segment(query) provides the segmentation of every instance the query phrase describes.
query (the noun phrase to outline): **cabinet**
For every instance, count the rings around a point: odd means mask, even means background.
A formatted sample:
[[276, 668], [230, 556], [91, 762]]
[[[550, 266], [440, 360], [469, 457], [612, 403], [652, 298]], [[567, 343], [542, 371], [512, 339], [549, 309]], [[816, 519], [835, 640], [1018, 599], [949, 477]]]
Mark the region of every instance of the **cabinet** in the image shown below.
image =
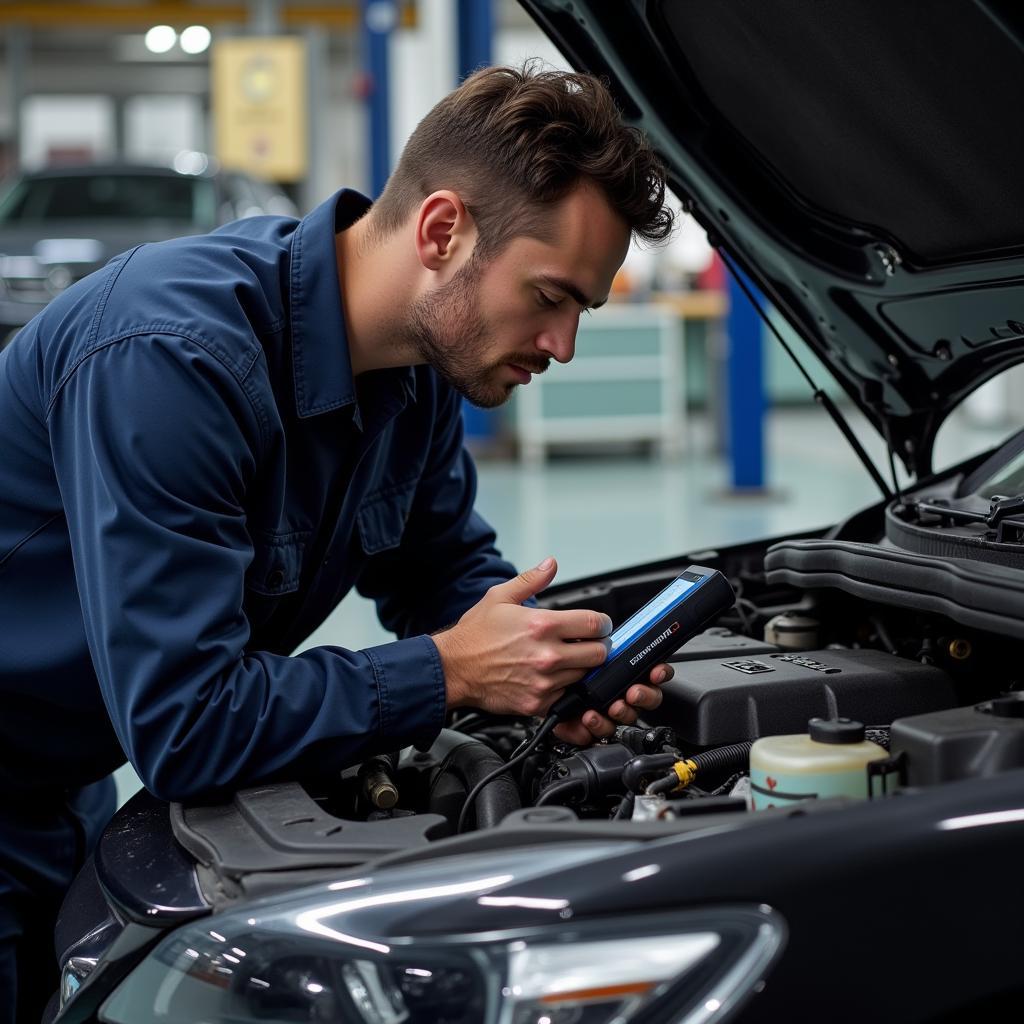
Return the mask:
[[682, 322], [677, 314], [661, 305], [633, 303], [607, 306], [580, 321], [574, 360], [566, 366], [553, 363], [547, 372], [516, 390], [514, 424], [521, 457], [527, 461], [542, 461], [549, 447], [556, 444], [591, 445], [638, 441], [653, 441], [663, 455], [676, 455], [685, 443], [685, 401]]

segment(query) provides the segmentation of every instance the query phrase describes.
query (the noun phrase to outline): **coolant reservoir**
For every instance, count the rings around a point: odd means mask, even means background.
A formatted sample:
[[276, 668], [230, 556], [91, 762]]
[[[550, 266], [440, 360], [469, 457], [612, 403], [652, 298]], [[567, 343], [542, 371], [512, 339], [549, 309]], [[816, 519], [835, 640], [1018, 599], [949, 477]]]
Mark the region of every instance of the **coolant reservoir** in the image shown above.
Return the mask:
[[751, 801], [753, 809], [790, 805], [803, 800], [841, 796], [865, 799], [870, 795], [867, 766], [870, 762], [887, 759], [888, 754], [881, 746], [865, 739], [865, 725], [845, 718], [834, 720], [813, 718], [808, 722], [809, 734], [770, 736], [755, 740], [750, 752]]

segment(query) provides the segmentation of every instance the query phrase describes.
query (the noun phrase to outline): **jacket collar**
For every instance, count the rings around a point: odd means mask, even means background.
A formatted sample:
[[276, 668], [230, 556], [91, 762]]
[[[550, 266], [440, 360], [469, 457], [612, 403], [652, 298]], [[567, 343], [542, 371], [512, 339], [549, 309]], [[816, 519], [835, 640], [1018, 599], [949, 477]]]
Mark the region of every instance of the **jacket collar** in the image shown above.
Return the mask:
[[[357, 424], [360, 420], [340, 293], [335, 241], [335, 235], [355, 222], [370, 208], [371, 200], [352, 189], [342, 189], [317, 207], [298, 223], [291, 242], [289, 312], [292, 346], [294, 383], [297, 413], [300, 418], [307, 418], [351, 405]], [[392, 371], [396, 384], [404, 388], [410, 399], [415, 399], [416, 389], [415, 371], [410, 367]]]

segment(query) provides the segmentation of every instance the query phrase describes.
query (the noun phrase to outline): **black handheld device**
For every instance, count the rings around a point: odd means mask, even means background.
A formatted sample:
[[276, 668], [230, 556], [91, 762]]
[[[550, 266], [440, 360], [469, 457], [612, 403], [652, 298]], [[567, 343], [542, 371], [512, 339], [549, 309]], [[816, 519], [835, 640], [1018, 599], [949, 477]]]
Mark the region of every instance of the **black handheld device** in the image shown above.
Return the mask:
[[567, 689], [566, 693], [554, 704], [550, 714], [561, 721], [578, 717], [589, 708], [604, 711], [634, 683], [645, 677], [650, 667], [663, 661], [735, 603], [735, 594], [725, 576], [715, 569], [691, 565], [611, 634], [609, 651], [606, 661]]
[[457, 829], [461, 834], [469, 818], [470, 810], [478, 794], [497, 777], [523, 762], [560, 721], [577, 717], [590, 708], [604, 711], [636, 681], [646, 676], [650, 667], [665, 659], [735, 603], [735, 596], [729, 583], [719, 571], [701, 566], [691, 565], [610, 635], [607, 660], [570, 687], [551, 709], [539, 729], [516, 750], [510, 760], [479, 780], [468, 793], [460, 815]]

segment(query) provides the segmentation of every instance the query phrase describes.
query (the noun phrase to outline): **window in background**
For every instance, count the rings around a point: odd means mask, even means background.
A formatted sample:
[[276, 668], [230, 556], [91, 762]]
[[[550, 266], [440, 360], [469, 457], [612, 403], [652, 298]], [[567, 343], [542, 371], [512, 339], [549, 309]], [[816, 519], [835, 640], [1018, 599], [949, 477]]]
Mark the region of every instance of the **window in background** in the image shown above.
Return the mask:
[[208, 147], [206, 127], [200, 97], [191, 95], [140, 95], [128, 99], [124, 106], [125, 153], [129, 160], [140, 162], [153, 162], [169, 164], [178, 153], [185, 151], [206, 151]]
[[56, 162], [91, 162], [114, 159], [116, 152], [116, 137], [114, 103], [110, 96], [96, 95], [39, 95], [26, 97], [22, 107], [22, 138], [21, 149], [23, 166], [30, 168]]

